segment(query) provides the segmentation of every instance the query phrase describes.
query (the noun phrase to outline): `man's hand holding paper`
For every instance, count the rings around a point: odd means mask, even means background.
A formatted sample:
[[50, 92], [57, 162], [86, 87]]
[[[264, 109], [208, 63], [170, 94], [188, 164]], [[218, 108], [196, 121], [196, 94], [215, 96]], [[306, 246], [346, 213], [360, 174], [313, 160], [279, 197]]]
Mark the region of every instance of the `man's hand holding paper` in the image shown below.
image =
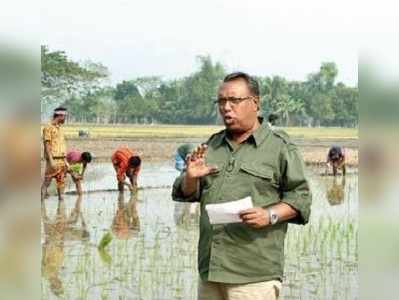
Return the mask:
[[211, 225], [212, 224], [240, 223], [242, 220], [240, 217], [240, 212], [248, 209], [253, 208], [252, 200], [250, 196], [242, 199], [223, 203], [213, 204], [207, 204], [205, 208], [208, 214]]

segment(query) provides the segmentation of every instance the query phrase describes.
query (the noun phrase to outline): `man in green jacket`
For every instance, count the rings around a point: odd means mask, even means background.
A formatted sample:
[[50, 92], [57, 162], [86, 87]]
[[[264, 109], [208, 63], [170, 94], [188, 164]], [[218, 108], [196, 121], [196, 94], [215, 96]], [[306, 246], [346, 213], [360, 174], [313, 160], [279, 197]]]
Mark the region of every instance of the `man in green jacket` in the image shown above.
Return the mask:
[[[260, 103], [258, 82], [245, 73], [237, 72], [226, 76], [219, 90], [217, 104], [226, 128], [220, 132], [212, 135], [206, 143], [198, 147], [188, 156], [186, 170], [175, 181], [172, 194], [173, 200], [185, 202], [199, 201], [201, 206], [200, 229], [200, 236], [198, 248], [198, 267], [200, 275], [198, 295], [198, 299], [250, 300], [265, 299], [277, 299], [280, 292], [284, 266], [284, 241], [288, 223], [305, 224], [309, 221], [311, 201], [309, 186], [304, 174], [303, 161], [295, 145], [291, 143], [287, 135], [282, 131], [273, 132], [258, 114]], [[250, 196], [254, 207], [239, 212], [241, 222], [215, 225], [211, 225], [205, 208], [207, 204], [221, 203], [241, 199]]]

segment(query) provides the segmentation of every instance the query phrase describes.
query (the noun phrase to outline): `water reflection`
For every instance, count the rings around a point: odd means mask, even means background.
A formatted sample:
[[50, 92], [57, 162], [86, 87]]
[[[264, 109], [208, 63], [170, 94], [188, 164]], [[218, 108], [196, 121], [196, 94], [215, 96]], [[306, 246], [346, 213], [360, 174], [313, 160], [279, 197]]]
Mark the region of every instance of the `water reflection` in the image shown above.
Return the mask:
[[140, 223], [139, 216], [137, 210], [137, 203], [138, 195], [137, 191], [131, 193], [129, 201], [125, 203], [124, 193], [118, 193], [117, 202], [117, 209], [113, 219], [111, 228], [113, 233], [116, 238], [126, 240], [131, 238], [136, 235], [140, 230]]
[[344, 194], [345, 188], [345, 176], [341, 177], [341, 183], [338, 183], [338, 181], [337, 177], [334, 177], [333, 180], [332, 184], [327, 190], [327, 199], [331, 206], [338, 205], [342, 204], [344, 202], [344, 198], [345, 192]]
[[[170, 188], [148, 189], [144, 188], [136, 194], [127, 193], [123, 196], [115, 192], [99, 192], [86, 194], [84, 200], [66, 195], [65, 203], [59, 203], [54, 196], [46, 200], [47, 210], [43, 207], [43, 224], [42, 299], [55, 299], [57, 294], [66, 299], [196, 299], [197, 282], [198, 204], [186, 204], [173, 202], [170, 197]], [[321, 168], [308, 171], [314, 198], [310, 223], [306, 226], [289, 226], [286, 242], [285, 273], [284, 286], [281, 299], [357, 299], [357, 255], [358, 251], [357, 236], [358, 179], [356, 173], [350, 172], [346, 177], [346, 182], [342, 182], [343, 177], [320, 176]], [[164, 179], [159, 185], [172, 180], [177, 175], [172, 166], [157, 170]], [[342, 188], [344, 192], [337, 193], [339, 197], [329, 199], [327, 190]], [[98, 248], [103, 236], [109, 236], [111, 240], [101, 252]], [[144, 181], [154, 177], [155, 167], [151, 166], [151, 172], [144, 168]]]
[[90, 235], [87, 230], [85, 221], [81, 211], [82, 196], [78, 196], [75, 202], [75, 206], [68, 217], [67, 215], [64, 201], [58, 201], [56, 213], [53, 219], [49, 218], [44, 200], [41, 204], [41, 209], [44, 233], [44, 242], [42, 246], [42, 275], [49, 283], [51, 291], [58, 296], [62, 295], [64, 291], [63, 283], [60, 277], [60, 272], [63, 266], [65, 254], [64, 247], [64, 242], [67, 240], [76, 240], [81, 241], [88, 240]]
[[187, 225], [193, 223], [197, 223], [199, 220], [199, 216], [200, 208], [199, 203], [181, 203], [177, 202], [175, 203], [174, 212], [174, 220], [176, 225], [178, 226], [182, 226]]

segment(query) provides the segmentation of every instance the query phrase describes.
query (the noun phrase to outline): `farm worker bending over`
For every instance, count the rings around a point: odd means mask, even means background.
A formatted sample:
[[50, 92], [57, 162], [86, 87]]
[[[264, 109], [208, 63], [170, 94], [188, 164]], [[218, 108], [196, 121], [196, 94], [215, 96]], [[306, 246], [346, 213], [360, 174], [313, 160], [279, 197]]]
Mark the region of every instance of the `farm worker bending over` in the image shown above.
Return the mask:
[[[124, 185], [127, 185], [132, 192], [137, 186], [137, 177], [140, 171], [141, 164], [141, 160], [139, 156], [135, 155], [133, 151], [126, 147], [119, 147], [113, 154], [111, 158], [114, 168], [117, 174], [118, 189], [122, 193], [124, 189]], [[130, 184], [125, 181], [126, 177], [128, 177], [130, 181]]]
[[336, 176], [337, 174], [337, 170], [342, 168], [343, 176], [347, 175], [346, 174], [345, 155], [345, 151], [339, 146], [332, 146], [329, 150], [326, 161], [326, 174], [327, 174], [329, 166], [332, 166], [333, 170], [333, 175]]
[[69, 150], [66, 156], [67, 161], [69, 165], [68, 172], [71, 176], [76, 186], [76, 188], [78, 195], [82, 195], [82, 191], [81, 182], [83, 179], [84, 173], [86, 169], [88, 163], [90, 163], [92, 159], [92, 156], [90, 152], [85, 152], [81, 153], [80, 151], [76, 150]]
[[176, 152], [175, 159], [175, 166], [176, 170], [181, 171], [183, 171], [184, 170], [186, 166], [186, 161], [185, 163], [186, 157], [187, 155], [191, 153], [194, 149], [193, 145], [191, 144], [182, 144], [182, 145], [178, 147]]

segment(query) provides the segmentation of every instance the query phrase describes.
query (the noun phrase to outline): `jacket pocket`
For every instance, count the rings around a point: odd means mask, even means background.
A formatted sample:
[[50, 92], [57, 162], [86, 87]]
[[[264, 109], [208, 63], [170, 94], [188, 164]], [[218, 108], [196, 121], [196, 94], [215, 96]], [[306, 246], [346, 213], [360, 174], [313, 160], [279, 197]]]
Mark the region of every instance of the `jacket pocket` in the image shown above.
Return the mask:
[[273, 171], [271, 168], [263, 166], [257, 166], [250, 164], [242, 164], [241, 166], [241, 170], [246, 173], [250, 175], [271, 181], [273, 177]]
[[271, 167], [259, 164], [255, 164], [243, 163], [240, 167], [239, 175], [241, 182], [251, 188], [251, 195], [253, 202], [255, 206], [266, 206], [275, 203], [279, 202], [279, 197], [278, 186], [274, 178], [274, 171]]

